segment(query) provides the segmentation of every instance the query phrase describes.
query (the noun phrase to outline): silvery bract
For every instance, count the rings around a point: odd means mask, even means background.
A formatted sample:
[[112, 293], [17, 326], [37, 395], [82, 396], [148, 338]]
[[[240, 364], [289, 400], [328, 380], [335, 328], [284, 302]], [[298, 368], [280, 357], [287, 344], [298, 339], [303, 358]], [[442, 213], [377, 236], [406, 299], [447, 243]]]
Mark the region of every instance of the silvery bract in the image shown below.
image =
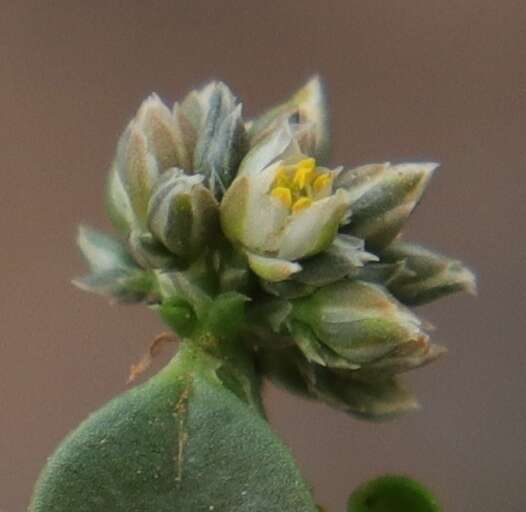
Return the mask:
[[209, 331], [223, 340], [227, 336], [242, 336], [260, 361], [261, 373], [286, 384], [289, 388], [364, 417], [386, 417], [415, 407], [415, 399], [398, 383], [396, 375], [434, 360], [445, 350], [430, 343], [422, 322], [406, 306], [428, 302], [455, 291], [475, 291], [475, 276], [459, 262], [400, 239], [405, 223], [423, 196], [437, 165], [433, 163], [369, 164], [354, 168], [328, 164], [329, 135], [327, 103], [320, 80], [316, 77], [283, 102], [252, 120], [243, 119], [242, 105], [223, 82], [212, 82], [190, 93], [170, 109], [156, 94], [147, 98], [121, 135], [109, 176], [106, 194], [110, 217], [123, 236], [120, 240], [83, 227], [78, 240], [92, 273], [74, 282], [82, 288], [107, 295], [120, 302], [145, 302], [158, 311], [165, 322], [182, 338]]

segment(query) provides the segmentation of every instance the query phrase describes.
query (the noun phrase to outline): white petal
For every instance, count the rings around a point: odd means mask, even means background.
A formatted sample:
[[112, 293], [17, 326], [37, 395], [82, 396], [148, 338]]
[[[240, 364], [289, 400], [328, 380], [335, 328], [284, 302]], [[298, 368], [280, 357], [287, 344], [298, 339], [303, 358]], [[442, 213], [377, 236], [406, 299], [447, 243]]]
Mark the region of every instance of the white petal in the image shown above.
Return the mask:
[[289, 209], [277, 199], [271, 196], [269, 192], [281, 164], [280, 160], [258, 174], [247, 176], [249, 182], [245, 221], [242, 242], [246, 247], [256, 251], [265, 252], [272, 252], [276, 250], [279, 242], [278, 235], [283, 229], [289, 214]]
[[334, 195], [316, 202], [309, 207], [291, 216], [290, 220], [283, 233], [279, 248], [278, 257], [293, 260], [319, 253], [328, 247], [333, 241], [340, 223], [349, 208], [349, 200], [347, 192], [340, 188]]
[[284, 123], [281, 127], [274, 131], [251, 149], [242, 161], [238, 172], [238, 176], [245, 175], [256, 175], [278, 159], [282, 160], [300, 152], [299, 148], [295, 140], [291, 129], [288, 123]]
[[286, 260], [275, 258], [262, 256], [247, 252], [248, 262], [251, 269], [260, 277], [268, 281], [275, 282], [283, 281], [289, 278], [293, 274], [298, 272], [302, 269], [299, 264]]
[[297, 92], [294, 98], [299, 108], [300, 119], [300, 123], [309, 123], [309, 131], [311, 132], [310, 153], [322, 161], [326, 159], [328, 151], [329, 138], [327, 106], [321, 82], [318, 76], [313, 76], [301, 90]]

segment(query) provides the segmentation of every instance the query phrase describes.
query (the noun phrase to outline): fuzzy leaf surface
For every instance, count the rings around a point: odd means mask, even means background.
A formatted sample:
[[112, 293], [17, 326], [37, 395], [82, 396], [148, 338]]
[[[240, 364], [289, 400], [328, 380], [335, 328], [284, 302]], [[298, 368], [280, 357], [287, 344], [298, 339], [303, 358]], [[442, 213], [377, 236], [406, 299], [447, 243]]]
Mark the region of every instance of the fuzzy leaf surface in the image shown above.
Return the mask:
[[225, 368], [218, 360], [196, 349], [182, 350], [167, 368], [144, 384], [115, 399], [90, 417], [75, 431], [69, 435], [48, 463], [37, 484], [29, 512], [198, 512], [202, 511], [229, 512], [313, 512], [317, 510], [310, 493], [288, 451], [272, 433], [263, 417], [241, 397], [242, 387], [234, 390], [231, 379], [224, 379]]

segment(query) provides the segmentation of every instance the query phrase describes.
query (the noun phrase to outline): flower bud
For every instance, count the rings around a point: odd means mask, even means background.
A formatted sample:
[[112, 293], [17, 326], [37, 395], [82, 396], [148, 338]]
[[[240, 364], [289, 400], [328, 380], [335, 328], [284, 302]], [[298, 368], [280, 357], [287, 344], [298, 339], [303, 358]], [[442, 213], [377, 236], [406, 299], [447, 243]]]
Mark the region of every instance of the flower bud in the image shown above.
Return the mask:
[[476, 280], [474, 274], [459, 261], [451, 259], [412, 243], [396, 241], [381, 253], [382, 261], [389, 263], [404, 262], [406, 271], [400, 272], [389, 281], [388, 288], [401, 302], [410, 305], [417, 305], [430, 302], [448, 294], [463, 291], [474, 294], [476, 293]]
[[205, 121], [209, 107], [211, 95], [217, 86], [217, 82], [213, 81], [208, 83], [203, 88], [191, 90], [180, 103], [179, 108], [189, 122], [195, 133], [199, 133]]
[[173, 167], [179, 167], [188, 170], [191, 165], [190, 156], [193, 149], [191, 145], [192, 135], [191, 128], [181, 113], [176, 110], [173, 114], [155, 93], [143, 102], [136, 116], [136, 123], [146, 138], [149, 150], [155, 159], [160, 172]]
[[412, 394], [402, 387], [397, 379], [389, 376], [379, 379], [359, 379], [354, 377], [352, 372], [332, 369], [308, 362], [296, 348], [289, 347], [275, 349], [269, 348], [261, 348], [258, 353], [258, 366], [264, 375], [278, 385], [305, 398], [323, 401], [329, 405], [342, 410], [359, 418], [373, 420], [384, 420], [418, 408], [418, 403]]
[[338, 177], [335, 186], [343, 188], [349, 192], [351, 205], [352, 219], [348, 225], [342, 228], [342, 232], [357, 236], [365, 240], [367, 248], [377, 250], [387, 246], [398, 234], [409, 216], [419, 201], [437, 165], [433, 163], [421, 163], [393, 165], [385, 163], [367, 165], [342, 172]]
[[144, 229], [146, 225], [148, 204], [154, 186], [159, 174], [159, 169], [157, 161], [149, 149], [146, 136], [136, 121], [132, 121], [122, 135], [117, 148], [117, 154], [110, 175], [108, 186], [108, 199], [110, 215], [115, 224], [128, 231], [133, 228]]
[[428, 343], [426, 339], [419, 339], [407, 342], [393, 350], [388, 356], [372, 362], [362, 367], [354, 372], [355, 378], [378, 379], [383, 379], [401, 373], [427, 365], [440, 357], [446, 353], [447, 349], [440, 345]]
[[148, 209], [148, 228], [168, 249], [178, 256], [192, 259], [198, 256], [203, 249], [218, 234], [218, 207], [214, 198], [208, 189], [202, 185], [203, 177], [199, 175], [188, 176], [178, 169], [174, 169], [164, 172], [152, 194]]
[[110, 216], [115, 225], [127, 234], [133, 229], [145, 230], [147, 210], [152, 191], [158, 177], [166, 169], [177, 166], [188, 170], [192, 169], [192, 160], [195, 143], [195, 135], [191, 124], [176, 105], [173, 113], [166, 107], [157, 95], [153, 94], [142, 103], [135, 118], [131, 121], [119, 140], [115, 159], [111, 169], [107, 189], [107, 200]]
[[381, 421], [390, 419], [419, 408], [418, 402], [412, 393], [403, 387], [399, 381], [395, 378], [365, 379], [358, 379], [353, 377], [352, 372], [340, 372], [315, 365], [310, 365], [307, 375], [310, 382], [310, 390], [312, 395], [330, 405], [362, 419]]
[[128, 249], [134, 260], [144, 269], [176, 269], [183, 266], [185, 262], [171, 252], [150, 233], [145, 233], [137, 231], [132, 231], [128, 238]]
[[370, 283], [344, 280], [319, 289], [309, 297], [292, 300], [293, 306], [290, 322], [292, 335], [307, 358], [321, 365], [345, 368], [357, 369], [387, 357], [408, 343], [427, 344], [428, 338], [421, 328], [421, 324], [418, 318], [401, 305], [380, 286]]
[[208, 185], [216, 197], [222, 196], [234, 178], [241, 160], [248, 149], [246, 134], [241, 112], [241, 105], [237, 104], [236, 100], [227, 86], [221, 82], [213, 84], [209, 92], [207, 110], [199, 132], [194, 155], [194, 169], [207, 177]]
[[271, 109], [253, 121], [250, 126], [249, 133], [252, 145], [258, 143], [279, 127], [285, 120], [300, 126], [298, 141], [303, 153], [312, 155], [321, 162], [327, 161], [329, 150], [329, 136], [327, 103], [319, 77], [315, 76], [308, 81], [306, 85], [285, 102]]

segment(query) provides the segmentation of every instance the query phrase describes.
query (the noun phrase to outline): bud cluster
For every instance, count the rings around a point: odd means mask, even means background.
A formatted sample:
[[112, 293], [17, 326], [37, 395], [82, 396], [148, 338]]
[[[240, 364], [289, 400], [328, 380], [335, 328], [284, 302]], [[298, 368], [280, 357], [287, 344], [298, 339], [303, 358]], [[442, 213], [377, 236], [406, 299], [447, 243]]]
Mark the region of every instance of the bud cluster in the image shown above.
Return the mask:
[[191, 93], [170, 109], [155, 94], [145, 100], [120, 138], [107, 185], [107, 200], [110, 217], [122, 236], [118, 239], [84, 227], [80, 231], [78, 242], [92, 273], [74, 282], [82, 288], [110, 296], [119, 302], [145, 302], [160, 312], [162, 318], [179, 336], [191, 339], [207, 330], [218, 338], [237, 335], [248, 341], [262, 373], [298, 392], [325, 401], [360, 416], [374, 418], [389, 416], [415, 407], [415, 400], [397, 381], [397, 374], [433, 361], [445, 350], [430, 343], [424, 325], [406, 306], [422, 304], [457, 291], [475, 292], [475, 276], [459, 262], [400, 239], [401, 230], [422, 196], [437, 166], [433, 163], [371, 164], [355, 168], [328, 166], [329, 141], [327, 108], [320, 81], [315, 77], [288, 100], [251, 121], [243, 120], [241, 105], [226, 85], [215, 81]]

